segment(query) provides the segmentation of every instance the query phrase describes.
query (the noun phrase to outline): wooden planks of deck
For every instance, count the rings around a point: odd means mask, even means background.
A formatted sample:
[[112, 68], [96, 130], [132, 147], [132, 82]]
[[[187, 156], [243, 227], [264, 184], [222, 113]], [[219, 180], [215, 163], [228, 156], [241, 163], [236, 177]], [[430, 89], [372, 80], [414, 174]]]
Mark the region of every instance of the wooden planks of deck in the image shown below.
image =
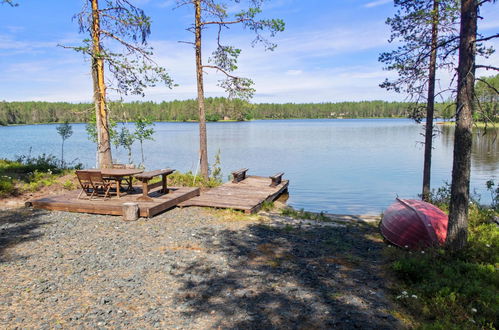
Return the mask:
[[153, 199], [150, 201], [138, 201], [137, 199], [141, 194], [140, 188], [136, 188], [137, 193], [125, 195], [120, 198], [112, 197], [111, 199], [95, 198], [91, 200], [87, 199], [77, 199], [79, 191], [71, 191], [65, 194], [45, 197], [28, 201], [27, 204], [36, 208], [61, 211], [113, 215], [122, 215], [122, 204], [128, 202], [136, 202], [139, 206], [139, 215], [142, 217], [151, 217], [157, 214], [193, 197], [199, 196], [200, 188], [184, 187], [168, 187], [168, 194], [160, 194], [159, 191], [153, 191], [148, 195]]
[[261, 207], [264, 201], [272, 201], [287, 190], [289, 184], [289, 180], [282, 180], [279, 184], [274, 187], [270, 186], [272, 181], [269, 177], [252, 176], [248, 176], [243, 180], [236, 183], [228, 182], [220, 186], [201, 193], [201, 195], [190, 199], [178, 205], [182, 207], [193, 206], [200, 206], [220, 208], [227, 208], [244, 211], [246, 213], [253, 213], [258, 211]]

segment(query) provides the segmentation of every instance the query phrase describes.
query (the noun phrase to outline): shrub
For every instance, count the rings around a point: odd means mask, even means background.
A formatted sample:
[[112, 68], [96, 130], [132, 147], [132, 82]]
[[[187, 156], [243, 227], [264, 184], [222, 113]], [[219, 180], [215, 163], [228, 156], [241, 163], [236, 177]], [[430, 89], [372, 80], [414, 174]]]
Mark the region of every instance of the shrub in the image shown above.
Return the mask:
[[11, 177], [5, 175], [1, 175], [3, 176], [0, 176], [0, 197], [4, 197], [15, 194], [15, 188], [13, 180]]
[[205, 179], [201, 176], [194, 175], [191, 171], [185, 173], [175, 172], [168, 176], [169, 185], [178, 186], [196, 187], [211, 188], [221, 185], [221, 181], [213, 178]]
[[443, 248], [431, 249], [419, 252], [412, 252], [394, 248], [385, 249], [391, 260], [390, 269], [396, 276], [398, 283], [396, 299], [421, 321], [422, 328], [449, 329], [466, 329], [471, 328], [494, 329], [499, 325], [498, 315], [499, 305], [499, 279], [497, 275], [497, 266], [499, 262], [499, 231], [496, 224], [490, 220], [497, 215], [497, 211], [472, 203], [469, 214], [469, 232], [468, 243], [465, 249], [455, 254], [451, 254]]

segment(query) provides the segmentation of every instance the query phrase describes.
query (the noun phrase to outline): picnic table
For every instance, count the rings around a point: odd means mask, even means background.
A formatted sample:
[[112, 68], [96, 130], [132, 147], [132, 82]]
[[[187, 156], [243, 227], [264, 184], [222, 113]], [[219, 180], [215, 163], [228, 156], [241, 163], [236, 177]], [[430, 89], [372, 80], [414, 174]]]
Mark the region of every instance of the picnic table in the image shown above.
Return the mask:
[[[144, 169], [130, 169], [122, 168], [124, 169], [116, 168], [106, 168], [102, 169], [90, 169], [85, 171], [100, 171], [103, 177], [109, 178], [115, 180], [116, 184], [117, 197], [120, 198], [121, 181], [126, 177], [130, 177], [134, 175], [142, 173]], [[128, 184], [127, 191], [134, 190], [131, 184], [132, 180], [128, 180]]]

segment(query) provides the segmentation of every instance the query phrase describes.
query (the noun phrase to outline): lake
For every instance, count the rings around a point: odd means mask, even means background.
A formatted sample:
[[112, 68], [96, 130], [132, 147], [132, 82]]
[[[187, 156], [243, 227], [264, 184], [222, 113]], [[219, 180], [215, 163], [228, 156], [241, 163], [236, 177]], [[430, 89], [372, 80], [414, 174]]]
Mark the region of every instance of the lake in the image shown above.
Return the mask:
[[[288, 205], [312, 211], [349, 214], [379, 214], [398, 196], [405, 198], [416, 198], [421, 191], [423, 160], [423, 126], [406, 119], [344, 119], [340, 120], [266, 120], [243, 122], [208, 123], [208, 143], [210, 164], [214, 161], [215, 154], [220, 150], [221, 164], [225, 181], [232, 170], [248, 167], [250, 175], [268, 176], [282, 171], [290, 182]], [[198, 160], [198, 123], [155, 123], [155, 141], [146, 141], [144, 145], [146, 155], [145, 166], [150, 169], [170, 167], [182, 171], [196, 171]], [[0, 157], [12, 159], [17, 155], [36, 155], [44, 153], [60, 156], [61, 139], [56, 130], [56, 124], [0, 127], [0, 138], [2, 142]], [[490, 130], [486, 136], [476, 131], [472, 157], [472, 186], [481, 196], [481, 202], [490, 202], [490, 195], [485, 188], [485, 182], [490, 179], [499, 180], [499, 143], [495, 140], [498, 131]], [[454, 127], [438, 125], [439, 133], [435, 138], [432, 165], [432, 188], [440, 187], [451, 178]], [[65, 159], [83, 163], [87, 167], [95, 167], [95, 145], [88, 141], [84, 124], [73, 124], [74, 134], [65, 143]], [[119, 162], [127, 162], [127, 154], [122, 150], [116, 151], [113, 147], [113, 157]], [[133, 149], [134, 163], [140, 163], [140, 150], [137, 142]]]

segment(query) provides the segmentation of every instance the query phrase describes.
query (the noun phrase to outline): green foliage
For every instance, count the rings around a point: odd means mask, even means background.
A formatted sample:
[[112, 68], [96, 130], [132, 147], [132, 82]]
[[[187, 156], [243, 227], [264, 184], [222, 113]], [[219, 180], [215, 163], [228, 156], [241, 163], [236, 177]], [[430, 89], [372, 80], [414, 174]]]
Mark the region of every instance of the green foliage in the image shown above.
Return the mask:
[[220, 115], [221, 114], [215, 113], [211, 113], [206, 115], [206, 121], [213, 122], [214, 122], [218, 121], [222, 119]]
[[491, 196], [491, 202], [492, 200], [491, 207], [494, 208], [495, 210], [499, 210], [499, 183], [497, 186], [494, 181], [495, 180], [488, 180], [486, 183], [487, 190], [490, 192]]
[[135, 140], [135, 135], [123, 124], [117, 136], [116, 144], [119, 146], [123, 147], [127, 151], [128, 155], [128, 163], [131, 164], [133, 163], [132, 154], [132, 146]]
[[477, 104], [475, 108], [474, 119], [476, 121], [490, 123], [499, 123], [499, 74], [489, 77], [483, 77], [479, 78], [475, 86], [475, 91]]
[[444, 185], [436, 189], [432, 189], [429, 196], [429, 202], [443, 208], [447, 209], [450, 202], [451, 192], [451, 186], [448, 182], [444, 182]]
[[[379, 61], [386, 65], [385, 69], [397, 72], [398, 77], [391, 81], [386, 79], [380, 86], [389, 90], [406, 93], [416, 105], [413, 108], [413, 119], [420, 120], [425, 114], [425, 107], [418, 106], [421, 103], [426, 104], [427, 98], [430, 61], [430, 55], [432, 51], [432, 29], [434, 25], [438, 28], [435, 42], [438, 48], [435, 68], [451, 70], [454, 66], [458, 31], [459, 6], [455, 0], [438, 0], [438, 12], [435, 12], [433, 0], [417, 0], [413, 1], [395, 0], [396, 14], [392, 17], [387, 19], [386, 24], [390, 26], [391, 30], [390, 42], [396, 42], [400, 45], [394, 50], [380, 54]], [[443, 85], [443, 89], [448, 88]]]
[[[0, 159], [0, 197], [7, 197], [12, 195], [16, 195], [20, 193], [36, 191], [43, 187], [53, 185], [60, 176], [66, 174], [67, 170], [60, 167], [60, 162], [55, 156], [43, 154], [36, 157], [29, 156], [18, 156], [16, 161]], [[72, 168], [81, 168], [81, 164], [78, 164]]]
[[15, 193], [15, 187], [14, 180], [11, 176], [5, 175], [0, 175], [0, 198], [12, 195]]
[[84, 1], [84, 5], [81, 12], [73, 17], [78, 21], [81, 33], [86, 33], [90, 38], [84, 39], [82, 45], [67, 47], [93, 58], [103, 59], [113, 77], [112, 84], [116, 90], [124, 94], [144, 95], [144, 88], [156, 86], [160, 82], [171, 88], [173, 83], [165, 68], [158, 66], [151, 58], [153, 49], [147, 46], [147, 39], [150, 34], [150, 17], [146, 16], [144, 11], [125, 0], [107, 0], [104, 7], [98, 10], [100, 21], [100, 31], [95, 31], [99, 36], [102, 51], [98, 54], [94, 54], [92, 40], [92, 10], [88, 1]]
[[207, 188], [211, 188], [219, 186], [221, 182], [211, 177], [207, 180], [201, 176], [195, 175], [190, 171], [186, 173], [175, 172], [168, 176], [169, 185], [174, 186], [196, 187]]
[[72, 127], [67, 120], [65, 122], [57, 126], [56, 129], [58, 133], [61, 137], [63, 141], [64, 141], [70, 137], [72, 136], [73, 132]]
[[63, 188], [67, 190], [74, 190], [76, 187], [74, 183], [70, 180], [66, 180], [63, 184]]
[[[204, 65], [198, 69], [210, 68], [216, 70], [225, 75], [225, 79], [219, 81], [219, 86], [223, 88], [230, 98], [250, 99], [253, 95], [255, 91], [252, 79], [236, 76], [232, 73], [238, 68], [237, 62], [242, 50], [231, 45], [222, 44], [222, 31], [231, 26], [236, 24], [255, 33], [255, 37], [252, 43], [253, 46], [260, 43], [264, 45], [266, 50], [271, 50], [275, 49], [276, 45], [268, 40], [269, 37], [273, 37], [279, 32], [283, 31], [285, 26], [284, 21], [277, 19], [258, 19], [257, 16], [262, 12], [263, 0], [252, 0], [246, 1], [235, 0], [227, 1], [205, 0], [199, 0], [201, 11], [201, 20], [199, 27], [205, 29], [211, 26], [215, 25], [218, 30], [217, 40], [217, 47], [213, 52], [208, 60], [211, 65]], [[247, 3], [247, 8], [234, 13], [228, 9], [230, 5], [238, 8], [245, 7], [245, 2]], [[179, 0], [178, 2], [179, 6], [186, 5], [191, 5], [195, 6], [195, 2]], [[195, 30], [197, 22], [189, 30]], [[263, 34], [268, 31], [268, 37]]]
[[143, 141], [148, 140], [154, 140], [153, 135], [155, 131], [151, 126], [154, 126], [154, 124], [150, 118], [143, 116], [137, 115], [134, 120], [135, 122], [135, 128], [134, 135], [136, 139], [140, 142], [142, 164], [143, 166], [144, 162]]
[[266, 200], [262, 203], [261, 208], [263, 211], [267, 211], [267, 212], [272, 210], [274, 207], [274, 202], [272, 201], [268, 201]]
[[54, 184], [58, 175], [53, 173], [50, 171], [45, 172], [41, 172], [37, 170], [33, 171], [35, 172], [31, 172], [26, 176], [24, 178], [25, 183], [21, 185], [20, 190], [21, 193], [28, 192], [34, 192], [44, 187], [50, 186]]
[[215, 156], [215, 160], [210, 170], [210, 179], [212, 179], [218, 182], [222, 183], [223, 179], [222, 177], [221, 160], [221, 153], [220, 148]]
[[60, 167], [60, 161], [53, 155], [43, 153], [41, 155], [34, 157], [29, 154], [25, 155], [17, 156], [15, 161], [21, 165], [18, 168], [20, 172], [32, 172], [36, 171], [43, 172], [60, 173], [63, 171]]
[[73, 132], [72, 127], [67, 120], [64, 123], [57, 126], [56, 129], [58, 133], [61, 137], [62, 138], [61, 155], [61, 167], [63, 168], [65, 167], [64, 158], [64, 144], [65, 140], [72, 136]]
[[302, 209], [298, 211], [290, 207], [285, 208], [280, 211], [282, 215], [291, 217], [297, 219], [311, 220], [315, 221], [319, 221], [326, 222], [331, 220], [327, 217], [324, 212], [316, 213], [305, 211]]
[[[205, 99], [207, 117], [211, 120], [219, 120], [225, 117], [234, 120], [266, 119], [325, 118], [397, 118], [408, 117], [411, 111], [409, 103], [399, 102], [371, 101], [309, 104], [296, 104], [292, 103], [280, 104], [265, 103], [257, 104], [251, 104], [244, 100], [218, 97]], [[67, 120], [75, 123], [79, 122], [87, 123], [87, 131], [90, 140], [96, 143], [97, 139], [95, 128], [95, 112], [92, 104], [83, 104], [36, 102], [0, 102], [0, 123], [7, 125], [63, 122]], [[111, 140], [116, 134], [116, 122], [123, 122], [138, 116], [146, 116], [155, 121], [185, 121], [198, 120], [198, 113], [196, 100], [185, 100], [158, 103], [150, 102], [109, 103], [108, 107], [113, 110], [119, 106], [119, 111], [110, 111], [110, 130]], [[453, 106], [446, 103], [437, 103], [436, 110], [442, 116], [452, 117]]]
[[471, 204], [469, 212], [469, 233], [467, 246], [462, 250], [456, 253], [451, 253], [443, 248], [431, 249], [418, 252], [412, 252], [392, 247], [386, 248], [387, 254], [391, 260], [390, 269], [396, 276], [398, 280], [397, 287], [395, 294], [398, 301], [421, 322], [421, 327], [431, 329], [466, 329], [470, 328], [485, 329], [495, 329], [499, 324], [498, 314], [499, 306], [499, 279], [497, 275], [497, 266], [499, 262], [499, 231], [496, 224], [491, 221], [499, 213], [493, 209]]
[[169, 185], [176, 186], [198, 187], [205, 188], [211, 188], [219, 186], [222, 184], [222, 174], [220, 164], [220, 153], [219, 151], [215, 157], [215, 162], [212, 167], [212, 170], [208, 179], [206, 179], [199, 175], [195, 175], [190, 171], [186, 173], [181, 173], [177, 171], [172, 174], [168, 176]]
[[[98, 141], [97, 129], [96, 124], [96, 116], [95, 111], [92, 110], [89, 115], [87, 120], [84, 120], [87, 122], [86, 127], [85, 127], [88, 138], [91, 142], [97, 143]], [[116, 128], [117, 124], [116, 121], [111, 118], [110, 120], [109, 118], [109, 134], [111, 141], [116, 141], [117, 132]], [[117, 144], [116, 147], [118, 147]]]

